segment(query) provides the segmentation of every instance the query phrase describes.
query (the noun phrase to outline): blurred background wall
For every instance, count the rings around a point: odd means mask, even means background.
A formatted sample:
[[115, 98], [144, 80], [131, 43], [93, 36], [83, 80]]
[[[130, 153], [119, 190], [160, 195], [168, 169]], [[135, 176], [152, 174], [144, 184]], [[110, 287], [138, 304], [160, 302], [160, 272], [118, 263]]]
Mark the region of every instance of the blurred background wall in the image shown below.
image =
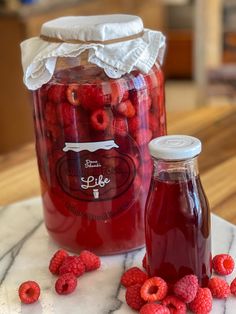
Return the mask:
[[26, 89], [22, 82], [22, 73], [19, 44], [22, 40], [39, 34], [41, 25], [46, 21], [64, 15], [86, 15], [120, 13], [134, 14], [142, 17], [145, 27], [163, 31], [167, 37], [167, 51], [164, 66], [164, 70], [167, 82], [166, 87], [168, 110], [189, 110], [196, 106], [226, 102], [234, 103], [235, 93], [235, 73], [233, 64], [236, 59], [236, 4], [235, 0], [144, 0], [30, 0], [0, 0], [0, 25], [1, 35], [0, 66], [1, 70], [0, 81], [0, 154], [16, 149], [23, 144], [33, 140], [32, 113], [31, 95]]

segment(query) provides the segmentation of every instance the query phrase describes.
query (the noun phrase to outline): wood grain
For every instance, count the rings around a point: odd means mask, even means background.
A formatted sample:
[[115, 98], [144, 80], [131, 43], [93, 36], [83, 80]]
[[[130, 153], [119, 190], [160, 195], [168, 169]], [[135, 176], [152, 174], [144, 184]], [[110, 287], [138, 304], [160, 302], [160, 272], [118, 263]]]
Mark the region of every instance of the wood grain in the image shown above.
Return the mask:
[[[199, 160], [201, 172], [201, 178], [213, 212], [233, 223], [236, 223], [236, 139], [236, 108], [232, 106], [225, 106], [221, 107], [204, 107], [187, 112], [177, 113], [169, 112], [168, 117], [169, 133], [173, 134], [176, 133], [189, 134], [199, 137], [203, 143], [203, 151]], [[40, 190], [37, 166], [34, 148], [34, 144], [31, 143], [12, 153], [6, 155], [0, 156], [0, 204], [6, 204], [34, 196], [40, 195]]]

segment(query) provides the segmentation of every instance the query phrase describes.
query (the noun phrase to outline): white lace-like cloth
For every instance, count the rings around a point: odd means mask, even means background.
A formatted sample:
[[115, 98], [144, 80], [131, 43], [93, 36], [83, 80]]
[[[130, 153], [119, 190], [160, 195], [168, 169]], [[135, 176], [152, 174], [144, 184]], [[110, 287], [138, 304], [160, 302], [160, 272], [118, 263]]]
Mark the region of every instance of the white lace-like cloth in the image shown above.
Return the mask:
[[[144, 29], [142, 20], [139, 17], [130, 15], [105, 15], [103, 16], [73, 16], [60, 18], [44, 23], [41, 29], [41, 35], [46, 36], [53, 40], [47, 41], [39, 37], [35, 37], [21, 42], [22, 58], [22, 62], [24, 74], [24, 84], [31, 90], [36, 90], [49, 81], [52, 77], [56, 66], [57, 57], [77, 57], [86, 50], [88, 50], [88, 61], [104, 69], [105, 73], [112, 78], [118, 78], [125, 74], [137, 69], [147, 74], [157, 59], [162, 64], [165, 48], [165, 38], [161, 32]], [[139, 34], [141, 36], [127, 41], [127, 37], [134, 36]], [[116, 42], [110, 43], [106, 43], [107, 40], [115, 40]], [[62, 42], [53, 42], [56, 39]], [[117, 39], [122, 40], [117, 43]], [[75, 41], [73, 43], [65, 41]]]

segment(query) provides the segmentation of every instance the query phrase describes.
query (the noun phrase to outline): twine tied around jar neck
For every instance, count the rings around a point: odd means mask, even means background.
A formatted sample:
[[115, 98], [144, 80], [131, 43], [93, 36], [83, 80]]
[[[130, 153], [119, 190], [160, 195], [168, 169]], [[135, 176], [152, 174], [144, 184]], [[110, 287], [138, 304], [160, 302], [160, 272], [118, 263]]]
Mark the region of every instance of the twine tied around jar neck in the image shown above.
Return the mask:
[[42, 40], [53, 43], [60, 43], [79, 44], [101, 44], [106, 45], [111, 44], [128, 41], [142, 37], [144, 33], [144, 31], [139, 32], [139, 33], [128, 36], [118, 38], [107, 40], [101, 41], [103, 40], [87, 40], [85, 41], [77, 39], [73, 39], [63, 40], [55, 37], [51, 37], [44, 35], [41, 34], [40, 37]]

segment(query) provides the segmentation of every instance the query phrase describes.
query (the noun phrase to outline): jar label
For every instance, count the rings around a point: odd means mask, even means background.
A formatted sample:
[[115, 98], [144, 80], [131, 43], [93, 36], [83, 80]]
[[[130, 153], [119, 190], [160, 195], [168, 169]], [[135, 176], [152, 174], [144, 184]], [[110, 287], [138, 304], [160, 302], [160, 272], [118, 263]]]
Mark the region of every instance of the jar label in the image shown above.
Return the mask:
[[135, 165], [132, 159], [129, 155], [119, 152], [116, 148], [120, 147], [113, 141], [104, 141], [102, 142], [78, 143], [68, 143], [67, 142], [63, 150], [67, 153], [57, 162], [56, 169], [57, 179], [63, 191], [73, 198], [83, 201], [91, 201], [96, 202], [110, 200], [117, 198], [126, 192], [133, 182], [136, 174], [136, 170]]

